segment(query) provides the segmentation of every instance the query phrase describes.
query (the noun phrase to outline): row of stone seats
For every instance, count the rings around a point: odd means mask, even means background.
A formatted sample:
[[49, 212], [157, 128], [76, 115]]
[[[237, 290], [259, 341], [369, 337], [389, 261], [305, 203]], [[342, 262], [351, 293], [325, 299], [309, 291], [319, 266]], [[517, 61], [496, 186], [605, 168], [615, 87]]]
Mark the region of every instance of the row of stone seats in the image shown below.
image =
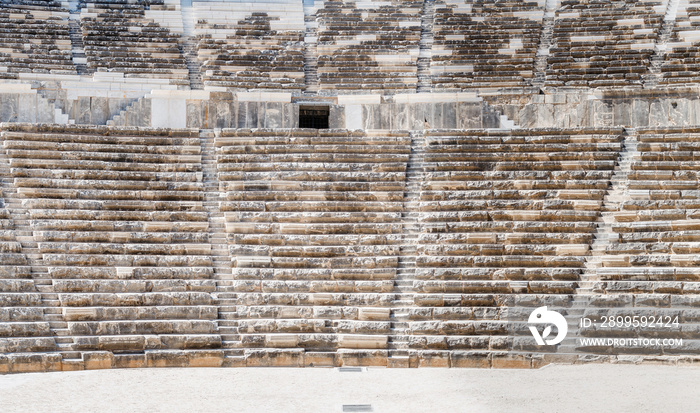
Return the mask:
[[458, 90], [467, 88], [525, 86], [534, 75], [534, 61], [542, 27], [543, 7], [535, 2], [520, 0], [501, 1], [497, 2], [478, 0], [437, 0], [435, 4], [435, 12], [433, 29], [434, 41], [432, 49], [431, 73], [433, 88], [438, 89], [453, 89]]
[[45, 317], [41, 296], [34, 285], [29, 264], [15, 235], [15, 229], [9, 212], [5, 207], [4, 198], [0, 195], [0, 353], [12, 353], [52, 351], [56, 349], [56, 345]]
[[698, 224], [698, 211], [700, 194], [698, 182], [700, 131], [693, 129], [652, 129], [639, 130], [637, 150], [631, 165], [631, 170], [627, 175], [629, 182], [625, 199], [613, 214], [614, 222], [612, 229], [614, 237], [607, 248], [599, 272], [603, 281], [618, 281], [616, 289], [628, 282], [632, 291], [652, 291], [656, 288], [673, 289], [682, 292], [686, 286], [683, 282], [700, 280], [700, 267], [695, 258], [698, 249], [696, 244], [700, 228]]
[[700, 60], [698, 56], [700, 49], [700, 43], [697, 18], [700, 14], [700, 1], [694, 0], [687, 0], [680, 2], [670, 39], [667, 44], [667, 48], [661, 68], [662, 77], [659, 82], [663, 84], [692, 83], [700, 82], [697, 72], [700, 67]]
[[[700, 263], [697, 259], [700, 229], [696, 215], [700, 200], [696, 175], [700, 167], [695, 155], [700, 143], [700, 131], [696, 128], [650, 128], [637, 130], [636, 145], [629, 148], [632, 152], [630, 170], [626, 173], [627, 184], [620, 193], [610, 198], [607, 214], [611, 217], [606, 247], [600, 258], [600, 265], [596, 270], [596, 281], [584, 316], [598, 323], [604, 321], [603, 317], [617, 317], [621, 320], [632, 316], [648, 325], [634, 327], [617, 325], [601, 328], [584, 329], [579, 335], [588, 337], [663, 338], [683, 339], [683, 345], [628, 345], [614, 350], [631, 354], [673, 354], [687, 352], [689, 348], [696, 348], [699, 338], [697, 304], [700, 293]], [[610, 347], [578, 344], [578, 350], [590, 352], [610, 352]]]
[[180, 85], [189, 85], [189, 72], [179, 46], [180, 36], [150, 19], [145, 17], [145, 11], [155, 5], [162, 5], [163, 1], [147, 1], [133, 2], [125, 0], [113, 1], [91, 1], [81, 0], [81, 28], [88, 69], [92, 70], [123, 73], [125, 77], [140, 77], [164, 79], [170, 79], [171, 84]]
[[0, 3], [0, 78], [16, 78], [18, 73], [42, 73], [75, 74], [76, 70], [73, 64], [68, 23], [68, 10], [62, 8], [60, 1], [45, 1], [38, 4], [24, 2]]
[[560, 7], [556, 12], [556, 16], [546, 75], [546, 85], [557, 86], [581, 86], [585, 87], [642, 85], [642, 75], [648, 71], [655, 44], [658, 38], [666, 7], [660, 0], [649, 0], [599, 1], [563, 0]]
[[417, 84], [417, 62], [420, 44], [422, 2], [413, 0], [394, 0], [379, 2], [358, 2], [341, 0], [324, 2], [324, 7], [317, 12], [318, 32], [317, 52], [318, 56], [318, 67], [317, 71], [321, 90], [333, 91], [340, 90], [347, 92], [358, 90], [384, 92], [415, 91]]
[[114, 352], [137, 352], [153, 349], [203, 349], [221, 346], [214, 321], [218, 316], [210, 294], [215, 290], [208, 234], [208, 214], [204, 211], [200, 148], [197, 130], [109, 129], [101, 127], [68, 127], [7, 124], [2, 133], [3, 144], [9, 158], [14, 183], [28, 212], [30, 223], [42, 258], [38, 264], [45, 266], [52, 280], [52, 290], [58, 295], [69, 334], [73, 339], [72, 350], [108, 350]]
[[[621, 147], [621, 129], [545, 130], [516, 130], [510, 132], [475, 130], [426, 130], [425, 151], [418, 176], [419, 193], [415, 273], [413, 283], [414, 305], [426, 314], [440, 314], [450, 320], [409, 318], [409, 332], [431, 336], [427, 339], [444, 348], [451, 337], [467, 336], [477, 341], [504, 346], [510, 331], [503, 312], [507, 307], [530, 306], [536, 303], [568, 307], [590, 250], [603, 202]], [[417, 332], [431, 322], [432, 330]], [[463, 330], [451, 328], [458, 324]]]
[[237, 306], [235, 311], [241, 346], [245, 348], [266, 347], [304, 348], [313, 351], [334, 351], [338, 348], [371, 349], [386, 349], [390, 327], [390, 307], [395, 298], [394, 285], [402, 230], [401, 215], [406, 169], [410, 151], [410, 136], [402, 131], [375, 134], [358, 131], [301, 129], [283, 130], [240, 130], [224, 130], [216, 139], [218, 172], [221, 191], [225, 198], [220, 207], [225, 213], [229, 247], [233, 268], [232, 291], [236, 294]]
[[240, 3], [206, 2], [194, 2], [196, 24], [197, 48], [198, 58], [202, 65], [203, 79], [205, 85], [239, 89], [256, 89], [299, 90], [304, 86], [304, 46], [303, 42], [304, 28], [304, 16], [301, 2], [284, 4], [263, 2], [251, 2], [242, 7]]

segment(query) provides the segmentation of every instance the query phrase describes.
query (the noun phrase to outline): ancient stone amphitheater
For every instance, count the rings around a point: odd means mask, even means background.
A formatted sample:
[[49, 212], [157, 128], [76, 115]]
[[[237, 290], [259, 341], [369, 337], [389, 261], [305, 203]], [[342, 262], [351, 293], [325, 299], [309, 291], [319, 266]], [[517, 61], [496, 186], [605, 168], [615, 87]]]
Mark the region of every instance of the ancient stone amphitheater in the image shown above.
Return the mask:
[[[372, 1], [318, 0], [209, 1], [171, 0], [0, 0], [0, 373], [154, 366], [250, 366], [537, 367], [550, 363], [621, 362], [691, 363], [700, 358], [700, 0], [394, 0]], [[527, 325], [530, 312], [545, 305], [566, 317], [569, 335], [557, 345], [538, 346]], [[664, 323], [602, 325], [609, 318], [663, 319]], [[610, 345], [610, 339], [644, 338], [648, 344]], [[682, 345], [659, 344], [682, 339]]]

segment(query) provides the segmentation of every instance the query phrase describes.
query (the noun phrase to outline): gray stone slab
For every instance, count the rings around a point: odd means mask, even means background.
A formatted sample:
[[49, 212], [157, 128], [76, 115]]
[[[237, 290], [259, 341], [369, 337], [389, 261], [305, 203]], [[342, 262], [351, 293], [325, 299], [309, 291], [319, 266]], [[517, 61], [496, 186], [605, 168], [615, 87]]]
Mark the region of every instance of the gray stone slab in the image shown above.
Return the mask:
[[202, 106], [200, 101], [187, 100], [187, 128], [204, 128], [202, 118], [202, 113], [201, 108]]
[[225, 100], [215, 100], [214, 103], [214, 108], [215, 112], [213, 116], [213, 122], [215, 128], [226, 128], [231, 126], [232, 120], [232, 115], [230, 102]]
[[[346, 128], [345, 115], [345, 111], [343, 107], [339, 105], [331, 105], [329, 108], [329, 128]], [[296, 119], [298, 120], [298, 115]]]
[[39, 117], [38, 114], [40, 111], [42, 122], [53, 121], [54, 117], [53, 111], [46, 99], [40, 99], [39, 101], [37, 94], [18, 94], [17, 101], [17, 107], [16, 120], [19, 122], [37, 123]]
[[106, 124], [109, 119], [111, 118], [110, 113], [108, 98], [100, 97], [92, 97], [90, 101], [91, 114], [92, 124], [102, 125]]
[[281, 103], [272, 102], [267, 104], [265, 111], [264, 118], [264, 128], [283, 128], [283, 111]]
[[649, 125], [649, 113], [650, 105], [648, 101], [643, 99], [635, 99], [632, 103], [632, 111], [631, 126], [638, 127], [645, 127]]
[[90, 97], [78, 97], [77, 108], [76, 124], [91, 124], [92, 120], [91, 113], [91, 106]]
[[449, 102], [442, 104], [443, 110], [443, 127], [445, 128], [452, 129], [457, 127], [457, 118], [456, 103]]
[[4, 122], [16, 122], [18, 117], [18, 94], [0, 94], [0, 120]]

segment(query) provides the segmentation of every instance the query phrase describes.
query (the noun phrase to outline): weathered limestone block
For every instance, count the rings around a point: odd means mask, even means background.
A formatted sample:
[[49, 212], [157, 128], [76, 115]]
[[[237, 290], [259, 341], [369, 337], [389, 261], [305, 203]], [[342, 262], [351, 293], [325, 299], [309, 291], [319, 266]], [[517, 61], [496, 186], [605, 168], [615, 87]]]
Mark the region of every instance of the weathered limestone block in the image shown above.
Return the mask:
[[358, 318], [361, 320], [388, 320], [390, 317], [390, 309], [386, 308], [359, 308]]
[[146, 367], [187, 367], [189, 363], [189, 359], [187, 351], [177, 350], [148, 350], [145, 352], [146, 358]]
[[92, 351], [88, 352], [83, 352], [82, 355], [85, 370], [100, 369], [107, 369], [112, 368], [114, 356], [111, 352], [107, 351]]
[[7, 353], [41, 352], [50, 351], [54, 351], [57, 347], [53, 337], [10, 337], [8, 338], [0, 338], [0, 352]]
[[265, 338], [265, 345], [268, 347], [276, 347], [283, 348], [296, 347], [298, 343], [298, 336], [294, 334], [268, 334]]
[[388, 340], [388, 336], [370, 335], [353, 335], [341, 334], [339, 337], [339, 347], [343, 348], [362, 349], [385, 348], [387, 347]]
[[67, 321], [95, 320], [97, 315], [97, 308], [83, 307], [64, 307], [63, 312], [64, 319]]
[[146, 367], [146, 353], [142, 354], [113, 354], [113, 368], [141, 368]]
[[104, 350], [112, 351], [119, 350], [124, 350], [136, 352], [142, 351], [146, 348], [145, 337], [141, 336], [103, 336], [98, 338], [98, 348]]
[[15, 373], [38, 372], [58, 371], [62, 370], [62, 363], [60, 354], [51, 353], [37, 354], [26, 353], [24, 354], [11, 354], [7, 355], [8, 365], [9, 363], [9, 372]]
[[341, 366], [380, 366], [384, 367], [387, 365], [388, 353], [386, 350], [361, 350], [339, 349], [337, 355], [338, 364]]
[[304, 365], [305, 353], [303, 349], [266, 349], [264, 350], [246, 350], [245, 354], [246, 366], [249, 367], [303, 367]]

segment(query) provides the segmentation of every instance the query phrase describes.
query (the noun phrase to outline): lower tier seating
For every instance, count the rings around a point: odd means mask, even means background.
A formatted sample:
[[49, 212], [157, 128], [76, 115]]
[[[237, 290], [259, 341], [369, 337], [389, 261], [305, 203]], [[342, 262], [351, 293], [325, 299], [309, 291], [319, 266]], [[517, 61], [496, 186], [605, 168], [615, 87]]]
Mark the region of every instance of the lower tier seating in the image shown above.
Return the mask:
[[401, 216], [406, 168], [410, 151], [410, 139], [406, 132], [370, 134], [358, 131], [299, 129], [295, 130], [224, 130], [216, 140], [218, 172], [221, 192], [226, 197], [221, 206], [225, 216], [234, 280], [229, 290], [235, 293], [237, 305], [232, 315], [238, 325], [240, 346], [244, 348], [297, 348], [309, 351], [334, 351], [338, 349], [386, 349], [390, 325], [389, 315], [394, 296], [394, 286], [402, 227]]
[[[638, 130], [636, 149], [632, 153], [630, 170], [627, 174], [627, 185], [618, 202], [608, 205], [612, 218], [609, 238], [597, 272], [598, 281], [594, 287], [594, 292], [601, 295], [594, 299], [588, 314], [592, 319], [613, 315], [629, 316], [632, 309], [635, 315], [651, 320], [660, 316], [664, 318], [662, 325], [655, 325], [644, 328], [620, 328], [587, 331], [586, 335], [595, 337], [604, 336], [626, 337], [683, 338], [687, 344], [700, 339], [699, 318], [694, 306], [700, 296], [700, 262], [697, 258], [700, 242], [700, 225], [697, 217], [700, 206], [700, 186], [697, 181], [700, 170], [700, 130], [692, 128], [678, 129], [651, 129]], [[686, 351], [687, 347], [667, 347], [662, 350], [667, 354]], [[659, 348], [628, 348], [629, 352], [654, 352]], [[591, 351], [600, 350], [592, 346]]]
[[203, 349], [220, 347], [220, 340], [214, 321], [218, 314], [210, 294], [215, 289], [208, 236], [208, 215], [203, 209], [203, 193], [199, 139], [196, 131], [176, 130], [169, 131], [128, 129], [120, 130], [90, 127], [51, 127], [39, 129], [19, 124], [7, 126], [2, 133], [4, 148], [10, 161], [12, 178], [28, 214], [32, 231], [42, 257], [40, 264], [47, 267], [53, 290], [58, 296], [67, 328], [65, 334], [73, 339], [72, 350], [105, 350], [130, 353], [153, 349]]
[[[572, 338], [676, 337], [691, 343], [675, 349], [621, 349], [632, 354], [694, 354], [698, 337], [698, 222], [696, 147], [700, 148], [700, 129], [644, 129], [632, 136], [617, 128], [480, 130], [368, 131], [297, 129], [230, 129], [201, 131], [14, 124], [2, 124], [0, 163], [0, 351], [0, 373], [9, 357], [41, 354], [59, 356], [58, 368], [195, 365], [259, 366], [346, 365], [431, 366], [537, 366], [522, 353], [540, 354], [526, 328], [524, 336], [516, 329], [535, 306], [578, 310], [594, 320], [615, 314], [678, 317], [678, 328], [577, 330]], [[609, 347], [567, 343], [554, 350], [610, 354]], [[189, 355], [206, 358], [190, 364]]]
[[575, 131], [543, 130], [515, 130], [506, 133], [462, 130], [426, 131], [425, 149], [419, 174], [418, 235], [413, 291], [418, 320], [409, 322], [411, 335], [426, 335], [436, 348], [452, 348], [449, 343], [455, 342], [461, 347], [469, 335], [482, 341], [483, 348], [494, 350], [494, 343], [502, 344], [509, 333], [507, 321], [503, 312], [505, 308], [547, 303], [569, 307], [590, 250], [605, 195], [621, 148], [621, 130], [584, 129]]
[[41, 294], [37, 291], [31, 272], [31, 268], [20, 244], [17, 240], [15, 229], [9, 212], [5, 207], [4, 198], [0, 190], [0, 353], [22, 353], [52, 351], [57, 348], [44, 312]]

